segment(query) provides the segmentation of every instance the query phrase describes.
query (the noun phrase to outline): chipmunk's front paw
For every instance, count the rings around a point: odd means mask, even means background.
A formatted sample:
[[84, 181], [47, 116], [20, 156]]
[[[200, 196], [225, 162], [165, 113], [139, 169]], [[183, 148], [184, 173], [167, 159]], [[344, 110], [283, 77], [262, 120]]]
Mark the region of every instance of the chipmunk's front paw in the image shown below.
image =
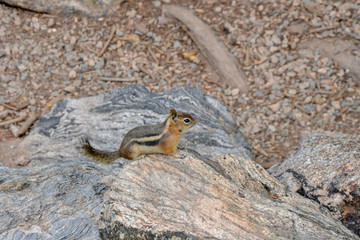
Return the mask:
[[145, 158], [147, 155], [146, 154], [142, 154], [136, 158], [136, 160], [140, 160]]
[[181, 159], [183, 159], [187, 156], [185, 154], [173, 153], [175, 154], [171, 154], [174, 156]]

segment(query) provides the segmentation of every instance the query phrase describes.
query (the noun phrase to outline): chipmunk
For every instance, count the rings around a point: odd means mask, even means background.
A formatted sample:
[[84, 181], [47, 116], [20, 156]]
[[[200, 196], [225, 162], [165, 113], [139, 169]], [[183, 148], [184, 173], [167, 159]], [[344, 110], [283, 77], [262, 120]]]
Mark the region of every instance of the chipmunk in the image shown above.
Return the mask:
[[182, 133], [196, 124], [196, 121], [190, 114], [178, 112], [174, 109], [169, 110], [169, 115], [161, 124], [140, 126], [129, 131], [125, 136], [118, 151], [110, 152], [95, 149], [89, 143], [88, 139], [84, 139], [84, 142], [81, 148], [83, 149], [86, 155], [100, 162], [109, 164], [121, 157], [131, 160], [136, 160], [140, 155], [152, 153], [160, 153], [178, 156], [176, 150], [181, 137]]

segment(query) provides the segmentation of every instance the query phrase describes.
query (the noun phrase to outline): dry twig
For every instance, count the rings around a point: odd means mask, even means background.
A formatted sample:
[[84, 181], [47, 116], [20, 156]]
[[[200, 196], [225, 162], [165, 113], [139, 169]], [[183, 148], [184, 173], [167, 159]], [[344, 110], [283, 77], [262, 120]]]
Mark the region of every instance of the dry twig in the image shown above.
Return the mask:
[[153, 51], [152, 51], [150, 46], [148, 46], [148, 51], [152, 57], [155, 61], [157, 65], [159, 65], [159, 61], [157, 57], [156, 56]]
[[116, 30], [116, 26], [114, 24], [111, 29], [111, 31], [107, 41], [101, 51], [99, 52], [98, 57], [101, 57], [103, 55], [110, 44], [111, 41], [114, 35]]
[[153, 82], [154, 81], [156, 80], [154, 74], [150, 71], [146, 69], [146, 68], [141, 65], [137, 67], [139, 68], [139, 70], [148, 75], [152, 78]]
[[22, 116], [21, 116], [17, 118], [2, 122], [0, 122], [0, 127], [3, 126], [19, 122], [24, 120], [24, 119], [28, 116], [24, 115]]
[[97, 78], [104, 81], [108, 81], [121, 82], [129, 82], [136, 81], [136, 79], [122, 78], [115, 78], [103, 77], [99, 77]]
[[254, 63], [254, 65], [259, 65], [263, 63], [268, 60], [268, 57], [264, 57], [264, 58]]
[[9, 105], [2, 102], [0, 102], [0, 105], [2, 105], [7, 108], [12, 110], [17, 111], [17, 108], [15, 107], [9, 106]]
[[335, 28], [337, 27], [335, 26], [327, 26], [323, 27], [310, 30], [309, 33], [316, 33], [325, 31], [334, 29]]
[[157, 72], [168, 82], [169, 86], [171, 85], [171, 80], [159, 69], [153, 69]]
[[24, 134], [30, 127], [40, 116], [40, 114], [36, 113], [31, 113], [29, 117], [20, 128], [14, 135], [16, 137], [18, 137]]

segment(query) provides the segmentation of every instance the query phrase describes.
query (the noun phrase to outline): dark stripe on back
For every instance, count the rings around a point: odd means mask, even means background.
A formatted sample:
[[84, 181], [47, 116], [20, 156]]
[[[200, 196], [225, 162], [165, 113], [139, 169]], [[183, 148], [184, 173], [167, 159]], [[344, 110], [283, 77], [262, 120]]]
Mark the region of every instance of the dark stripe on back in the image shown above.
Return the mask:
[[156, 139], [158, 140], [144, 141], [136, 141], [139, 145], [154, 146], [159, 144], [160, 140], [161, 139]]
[[126, 139], [126, 142], [133, 140], [131, 139], [136, 139], [140, 138], [157, 136], [161, 134], [164, 129], [166, 125], [167, 119], [165, 121], [159, 124], [151, 125], [146, 125], [137, 127], [131, 130], [125, 135], [124, 140], [125, 141]]

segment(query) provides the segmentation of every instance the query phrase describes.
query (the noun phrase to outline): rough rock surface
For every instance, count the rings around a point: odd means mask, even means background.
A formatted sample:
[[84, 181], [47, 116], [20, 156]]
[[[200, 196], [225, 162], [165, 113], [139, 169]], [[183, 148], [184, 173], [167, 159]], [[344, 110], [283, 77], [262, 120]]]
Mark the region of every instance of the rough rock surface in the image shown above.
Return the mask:
[[103, 181], [103, 177], [112, 174], [110, 170], [100, 165], [89, 162], [81, 162], [74, 160], [75, 162], [57, 163], [44, 166], [16, 169], [0, 167], [0, 239], [99, 239], [98, 228], [96, 224], [103, 204], [103, 194], [109, 188]]
[[215, 158], [211, 160], [188, 154], [184, 159], [162, 156], [158, 158], [152, 157], [127, 165], [115, 180], [110, 190], [105, 195], [105, 204], [99, 226], [101, 237], [105, 239], [232, 239], [358, 239], [353, 233], [332, 217], [328, 210], [315, 202], [287, 190], [273, 178], [261, 167], [250, 160], [230, 155]]
[[30, 162], [30, 167], [15, 169], [0, 167], [0, 239], [99, 239], [97, 223], [103, 202], [103, 194], [111, 183], [113, 177], [121, 171], [123, 164], [129, 164], [128, 160], [120, 159], [110, 166], [98, 164], [83, 155], [78, 149], [80, 137], [88, 135], [93, 145], [105, 150], [113, 150], [118, 148], [124, 135], [132, 128], [140, 125], [157, 123], [166, 117], [170, 108], [174, 108], [191, 113], [198, 121], [197, 125], [187, 132], [180, 143], [184, 146], [198, 151], [207, 156], [214, 156], [229, 153], [234, 153], [249, 159], [251, 158], [250, 148], [224, 105], [199, 91], [191, 88], [181, 87], [159, 94], [149, 93], [144, 86], [135, 85], [122, 89], [115, 90], [110, 93], [88, 98], [73, 100], [65, 100], [57, 104], [49, 113], [42, 116], [39, 124], [25, 140], [22, 144], [31, 151]]
[[341, 220], [343, 224], [360, 236], [360, 140], [360, 136], [349, 135], [337, 133], [330, 133], [324, 132], [311, 135], [303, 140], [293, 155], [282, 163], [269, 169], [273, 176], [290, 188], [291, 191], [296, 192], [308, 198], [313, 199], [329, 209], [337, 219]]
[[0, 0], [0, 3], [5, 3], [9, 5], [25, 9], [36, 12], [44, 13], [57, 14], [71, 14], [80, 12], [81, 13], [88, 16], [103, 16], [108, 12], [112, 2], [120, 2], [123, 0], [99, 0], [95, 1], [75, 0], [67, 1], [31, 0]]
[[[331, 215], [329, 211], [316, 202], [289, 191], [253, 161], [249, 145], [224, 105], [196, 89], [181, 86], [159, 94], [150, 93], [144, 86], [135, 85], [94, 97], [72, 100], [65, 100], [55, 105], [51, 111], [43, 116], [37, 126], [22, 144], [30, 150], [30, 166], [19, 169], [0, 168], [0, 239], [98, 239], [103, 238], [152, 239], [156, 236], [177, 237], [184, 239], [275, 239], [358, 239], [355, 235]], [[157, 123], [166, 117], [170, 108], [191, 113], [198, 121], [197, 125], [185, 133], [180, 144], [185, 147], [180, 153], [183, 158], [153, 154], [135, 162], [120, 159], [110, 166], [98, 164], [83, 155], [78, 148], [81, 136], [88, 135], [93, 146], [106, 150], [114, 150], [118, 148], [125, 133], [135, 126]], [[111, 191], [104, 193], [111, 187]]]
[[[250, 148], [244, 136], [239, 130], [230, 113], [223, 104], [198, 90], [181, 86], [159, 94], [150, 93], [143, 85], [132, 85], [132, 86], [115, 90], [109, 93], [93, 97], [63, 101], [59, 103], [47, 114], [42, 117], [38, 127], [33, 130], [30, 136], [25, 139], [24, 143], [32, 152], [30, 166], [55, 162], [61, 162], [83, 157], [83, 153], [78, 148], [81, 137], [88, 136], [93, 146], [103, 150], [113, 151], [118, 149], [125, 134], [134, 127], [143, 125], [160, 123], [166, 118], [170, 109], [174, 108], [179, 111], [189, 112], [197, 121], [196, 125], [184, 134], [180, 143], [183, 147], [188, 147], [206, 156], [217, 156], [232, 153], [248, 158], [252, 158]], [[119, 159], [119, 163], [126, 163], [129, 161]]]

